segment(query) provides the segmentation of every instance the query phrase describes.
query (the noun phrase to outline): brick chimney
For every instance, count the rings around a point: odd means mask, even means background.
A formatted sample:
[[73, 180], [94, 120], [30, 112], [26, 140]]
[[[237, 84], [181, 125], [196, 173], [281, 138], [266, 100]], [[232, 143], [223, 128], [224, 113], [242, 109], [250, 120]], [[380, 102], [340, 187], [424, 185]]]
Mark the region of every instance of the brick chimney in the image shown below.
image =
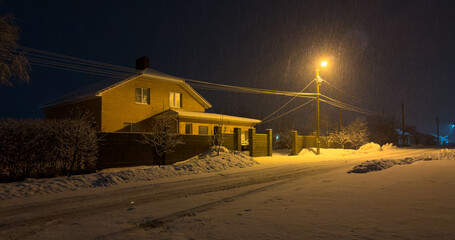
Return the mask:
[[144, 57], [141, 57], [137, 59], [136, 60], [136, 69], [139, 70], [143, 70], [149, 68], [149, 58], [146, 56], [142, 56]]

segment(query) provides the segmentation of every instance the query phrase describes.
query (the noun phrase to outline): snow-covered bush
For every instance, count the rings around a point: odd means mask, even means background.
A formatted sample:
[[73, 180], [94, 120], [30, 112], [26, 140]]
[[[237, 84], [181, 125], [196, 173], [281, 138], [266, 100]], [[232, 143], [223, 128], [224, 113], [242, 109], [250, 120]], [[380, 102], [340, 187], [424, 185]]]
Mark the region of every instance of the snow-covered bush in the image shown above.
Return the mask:
[[455, 150], [453, 149], [442, 149], [441, 151], [440, 149], [439, 158], [440, 160], [444, 160], [455, 159]]
[[363, 145], [369, 142], [369, 133], [366, 120], [365, 118], [357, 118], [346, 127], [346, 130], [348, 134], [349, 143], [355, 148], [358, 148]]
[[387, 143], [385, 144], [381, 147], [382, 152], [383, 151], [387, 151], [397, 149], [397, 147], [392, 144], [394, 143]]
[[97, 138], [96, 131], [91, 127], [89, 122], [83, 119], [71, 120], [50, 121], [36, 120], [15, 120], [7, 119], [5, 120], [0, 120], [0, 180], [5, 181], [9, 181], [22, 179], [30, 177], [49, 177], [59, 175], [86, 172], [94, 170], [97, 157]]
[[360, 147], [359, 150], [361, 151], [370, 152], [381, 151], [381, 146], [378, 144], [371, 142], [366, 144], [365, 144]]
[[329, 134], [333, 137], [333, 141], [341, 146], [341, 147], [343, 150], [348, 142], [349, 144], [350, 137], [349, 139], [349, 134], [344, 128], [343, 130], [335, 132], [336, 133], [331, 133]]

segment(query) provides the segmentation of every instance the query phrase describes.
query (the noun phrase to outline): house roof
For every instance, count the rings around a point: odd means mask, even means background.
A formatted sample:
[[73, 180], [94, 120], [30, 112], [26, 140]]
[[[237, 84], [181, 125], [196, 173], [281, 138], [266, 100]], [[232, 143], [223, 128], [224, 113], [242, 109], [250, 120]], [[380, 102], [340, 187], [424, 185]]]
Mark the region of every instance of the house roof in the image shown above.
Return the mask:
[[183, 79], [166, 74], [152, 69], [148, 68], [139, 73], [132, 76], [128, 78], [120, 80], [118, 79], [106, 79], [87, 86], [80, 89], [74, 92], [68, 94], [62, 97], [57, 99], [43, 104], [42, 108], [46, 108], [48, 107], [76, 102], [88, 99], [102, 96], [103, 93], [108, 91], [118, 86], [126, 83], [140, 77], [152, 79], [161, 81], [172, 82], [180, 85], [184, 89], [197, 101], [206, 109], [212, 107], [212, 105], [198, 93]]
[[186, 111], [178, 109], [171, 109], [167, 111], [169, 111], [173, 113], [178, 115], [178, 117], [184, 117], [194, 119], [203, 120], [218, 121], [222, 121], [240, 123], [247, 123], [256, 124], [261, 122], [260, 120], [256, 119], [240, 117], [228, 115], [219, 114], [215, 113], [195, 112], [191, 111]]

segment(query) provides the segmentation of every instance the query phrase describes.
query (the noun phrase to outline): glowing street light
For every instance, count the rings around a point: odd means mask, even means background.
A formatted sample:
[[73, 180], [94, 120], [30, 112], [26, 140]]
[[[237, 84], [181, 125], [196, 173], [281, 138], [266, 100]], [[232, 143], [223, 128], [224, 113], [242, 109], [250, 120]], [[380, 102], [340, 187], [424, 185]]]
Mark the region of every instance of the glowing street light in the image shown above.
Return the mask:
[[[318, 156], [320, 153], [320, 116], [319, 99], [320, 91], [319, 93], [319, 88], [321, 81], [322, 83], [322, 78], [320, 78], [319, 73], [319, 68], [317, 68], [316, 71], [316, 104], [317, 108], [316, 110], [317, 120], [316, 139], [317, 152], [316, 153]], [[320, 67], [326, 67], [328, 63], [326, 62], [328, 61], [322, 61], [320, 65], [322, 66]]]

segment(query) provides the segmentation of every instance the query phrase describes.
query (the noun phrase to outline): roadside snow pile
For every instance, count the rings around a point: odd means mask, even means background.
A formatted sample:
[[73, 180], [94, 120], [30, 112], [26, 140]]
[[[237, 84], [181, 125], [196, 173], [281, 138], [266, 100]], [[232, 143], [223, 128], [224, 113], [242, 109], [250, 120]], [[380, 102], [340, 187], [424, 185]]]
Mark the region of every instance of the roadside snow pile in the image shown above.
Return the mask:
[[157, 166], [141, 166], [135, 167], [106, 169], [96, 173], [81, 175], [77, 175], [70, 177], [61, 177], [45, 179], [27, 179], [21, 182], [5, 183], [0, 183], [0, 200], [32, 196], [38, 194], [45, 194], [76, 190], [84, 188], [105, 187], [132, 182], [146, 181], [171, 177], [176, 176], [189, 175], [203, 173], [217, 172], [230, 169], [250, 167], [259, 163], [252, 158], [240, 152], [232, 151], [222, 147], [218, 155], [215, 149], [211, 149], [207, 152], [194, 157], [182, 162], [177, 163], [173, 165]]
[[399, 148], [395, 146], [391, 143], [386, 143], [388, 144], [384, 144], [381, 148], [382, 152], [383, 151], [395, 150]]
[[453, 149], [443, 149], [440, 151], [439, 158], [440, 160], [444, 160], [455, 159], [455, 150]]
[[358, 150], [360, 151], [367, 152], [372, 152], [381, 151], [381, 147], [380, 145], [373, 142], [371, 142], [366, 144], [365, 144], [361, 146]]
[[380, 171], [391, 167], [395, 165], [404, 165], [411, 164], [418, 161], [446, 160], [451, 160], [455, 159], [455, 150], [451, 149], [443, 149], [437, 154], [424, 154], [411, 158], [410, 157], [403, 159], [386, 159], [366, 161], [356, 166], [351, 170], [348, 171], [348, 173], [365, 173], [373, 171]]
[[224, 147], [220, 147], [219, 156], [217, 153], [216, 147], [213, 147], [207, 152], [199, 155], [182, 162], [177, 163], [173, 165], [173, 166], [176, 171], [180, 171], [197, 172], [195, 173], [204, 172], [216, 172], [232, 168], [241, 168], [250, 167], [259, 163], [250, 157], [240, 152], [235, 151], [231, 151]]
[[395, 165], [400, 165], [411, 164], [415, 162], [416, 160], [412, 158], [404, 158], [406, 159], [392, 160], [383, 160], [385, 159], [377, 160], [366, 161], [356, 166], [351, 170], [347, 172], [349, 173], [365, 173], [373, 171], [380, 171], [391, 167]]

